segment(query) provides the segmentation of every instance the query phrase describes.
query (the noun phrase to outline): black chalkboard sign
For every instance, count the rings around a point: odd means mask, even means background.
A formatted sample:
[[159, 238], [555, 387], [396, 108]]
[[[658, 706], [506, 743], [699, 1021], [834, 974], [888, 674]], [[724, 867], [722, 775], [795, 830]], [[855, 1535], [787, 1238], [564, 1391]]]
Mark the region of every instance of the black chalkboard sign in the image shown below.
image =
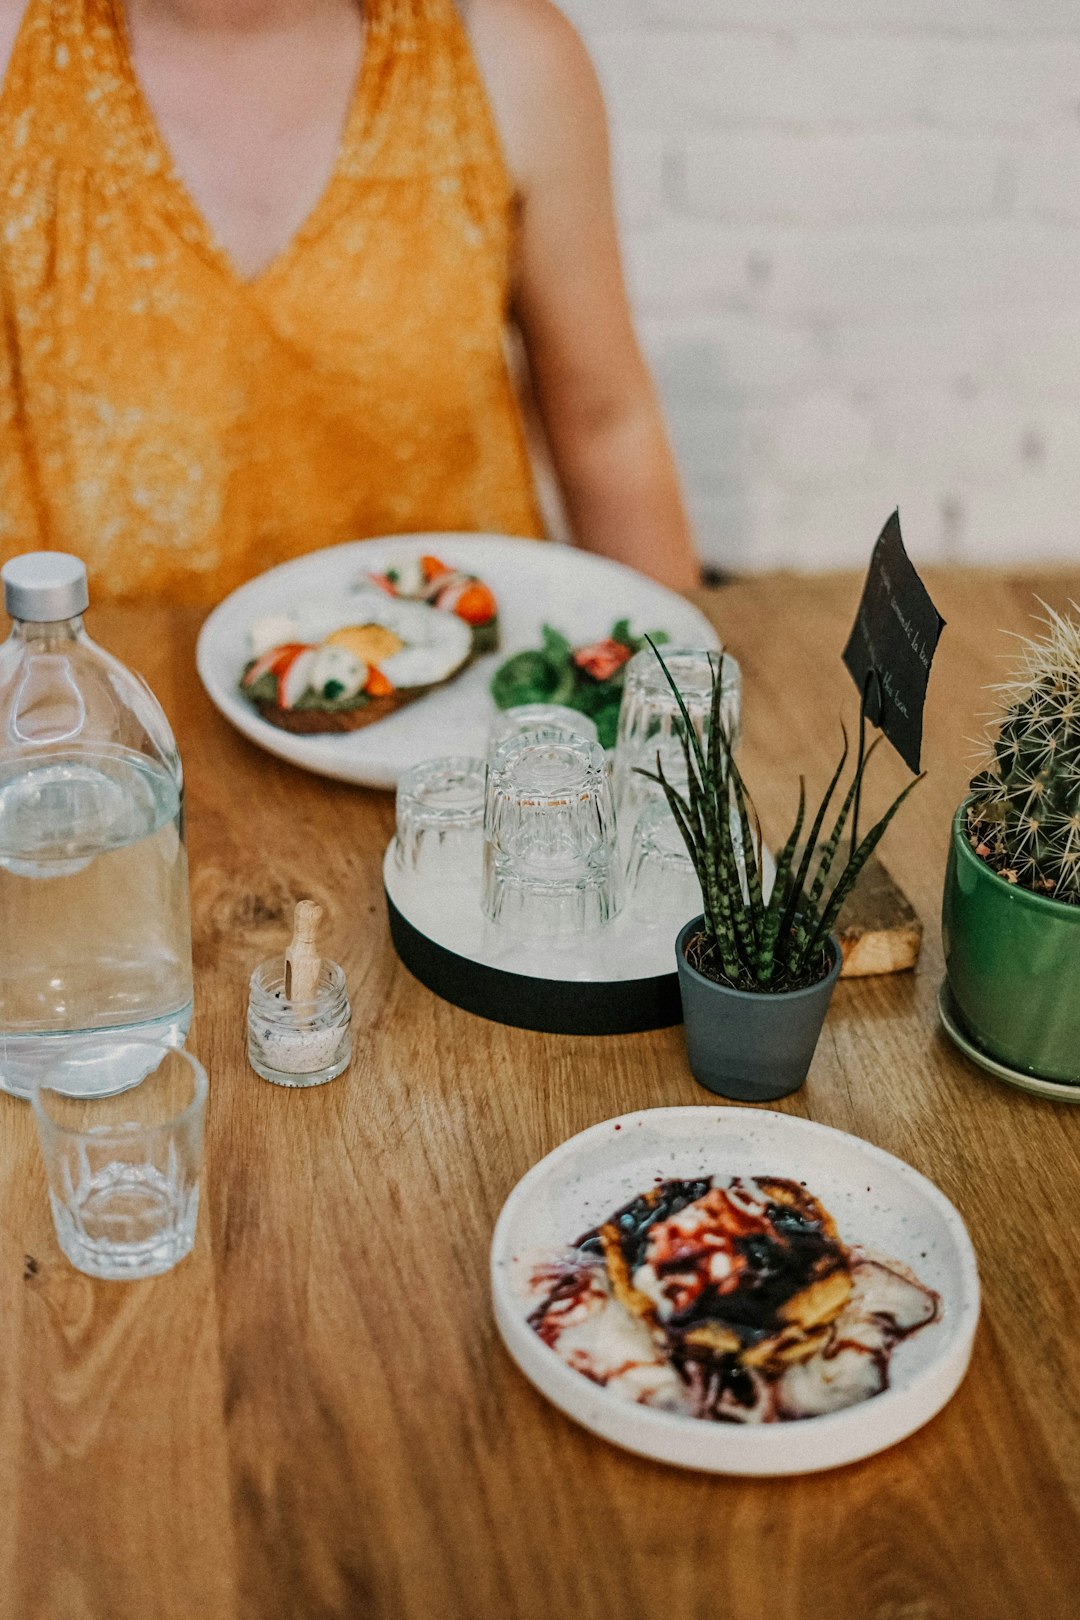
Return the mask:
[[923, 710], [932, 659], [945, 624], [908, 557], [903, 544], [898, 511], [891, 514], [875, 545], [855, 623], [842, 658], [863, 698], [867, 720], [880, 728], [913, 771], [920, 770]]

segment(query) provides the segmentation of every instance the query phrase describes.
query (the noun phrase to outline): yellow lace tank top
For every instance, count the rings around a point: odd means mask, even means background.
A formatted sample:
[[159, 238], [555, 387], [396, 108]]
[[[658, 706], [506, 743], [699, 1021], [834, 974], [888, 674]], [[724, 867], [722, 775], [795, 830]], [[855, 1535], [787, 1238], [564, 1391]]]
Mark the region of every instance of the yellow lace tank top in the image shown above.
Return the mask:
[[34, 546], [70, 550], [86, 559], [96, 594], [207, 603], [279, 560], [339, 541], [409, 531], [474, 530], [540, 536], [542, 529], [519, 412], [503, 351], [514, 221], [513, 196], [484, 90], [453, 0], [367, 0], [364, 58], [334, 170], [319, 203], [284, 251], [253, 280], [238, 276], [177, 176], [133, 72], [120, 0], [30, 0], [0, 98], [0, 559]]

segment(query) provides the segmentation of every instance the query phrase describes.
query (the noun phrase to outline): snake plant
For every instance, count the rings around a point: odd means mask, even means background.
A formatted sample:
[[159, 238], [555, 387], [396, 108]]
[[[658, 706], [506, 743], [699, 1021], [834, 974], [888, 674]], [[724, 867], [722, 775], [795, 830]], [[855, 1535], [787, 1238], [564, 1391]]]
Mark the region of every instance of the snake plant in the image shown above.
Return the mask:
[[712, 667], [711, 707], [706, 739], [703, 744], [660, 652], [652, 647], [673, 692], [682, 718], [675, 722], [688, 774], [684, 793], [667, 778], [658, 752], [656, 772], [636, 768], [662, 787], [699, 879], [703, 899], [704, 937], [694, 965], [711, 978], [740, 990], [775, 993], [808, 987], [823, 978], [829, 969], [828, 942], [841, 907], [899, 807], [920, 778], [913, 779], [860, 841], [853, 829], [844, 860], [839, 857], [845, 829], [856, 824], [863, 776], [878, 739], [865, 751], [860, 747], [852, 778], [823, 843], [819, 842], [849, 757], [847, 731], [840, 759], [803, 840], [807, 809], [804, 779], [800, 778], [798, 806], [794, 824], [777, 856], [773, 887], [766, 897], [761, 829], [747, 786], [733, 756], [731, 736], [721, 718], [720, 658]]

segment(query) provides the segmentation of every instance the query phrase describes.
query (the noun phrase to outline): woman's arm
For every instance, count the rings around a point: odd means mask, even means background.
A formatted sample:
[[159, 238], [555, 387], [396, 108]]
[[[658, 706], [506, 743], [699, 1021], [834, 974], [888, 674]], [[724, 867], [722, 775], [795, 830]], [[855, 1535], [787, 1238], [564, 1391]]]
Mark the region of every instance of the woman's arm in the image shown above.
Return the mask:
[[579, 544], [633, 566], [678, 590], [698, 584], [698, 565], [655, 392], [635, 338], [623, 280], [611, 191], [606, 123], [600, 90], [584, 47], [571, 25], [548, 0], [470, 0], [466, 14], [521, 205], [520, 257], [515, 303], [539, 406], [572, 530]]

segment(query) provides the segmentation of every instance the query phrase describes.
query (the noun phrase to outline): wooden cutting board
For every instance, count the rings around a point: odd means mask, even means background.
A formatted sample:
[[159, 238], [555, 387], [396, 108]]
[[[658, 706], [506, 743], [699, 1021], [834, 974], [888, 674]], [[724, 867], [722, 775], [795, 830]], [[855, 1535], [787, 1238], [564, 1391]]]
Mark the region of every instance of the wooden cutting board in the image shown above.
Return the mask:
[[910, 903], [876, 856], [868, 861], [839, 915], [836, 928], [844, 958], [841, 977], [850, 978], [911, 970], [917, 962], [922, 938], [922, 924]]

